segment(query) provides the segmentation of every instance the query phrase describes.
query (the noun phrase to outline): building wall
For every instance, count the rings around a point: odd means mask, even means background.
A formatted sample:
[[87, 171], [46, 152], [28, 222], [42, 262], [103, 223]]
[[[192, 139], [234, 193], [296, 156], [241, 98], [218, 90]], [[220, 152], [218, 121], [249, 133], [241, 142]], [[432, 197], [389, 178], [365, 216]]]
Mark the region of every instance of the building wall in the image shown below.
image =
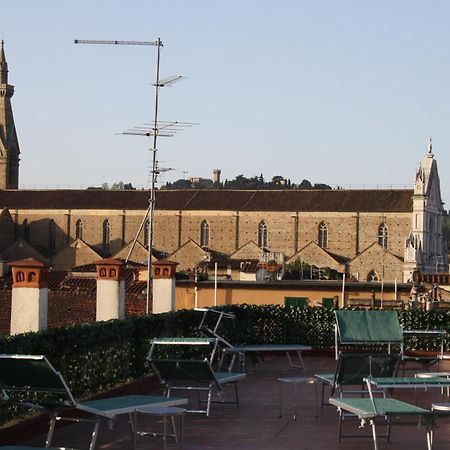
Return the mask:
[[181, 215], [181, 242], [182, 244], [191, 239], [200, 244], [200, 232], [201, 224], [205, 219], [209, 225], [209, 248], [228, 254], [235, 252], [236, 230], [236, 222], [235, 213], [228, 211], [183, 211]]
[[[318, 242], [318, 227], [321, 222], [326, 223], [328, 231], [328, 246], [324, 249], [331, 253], [352, 259], [378, 240], [378, 228], [382, 222], [388, 226], [388, 250], [399, 258], [403, 257], [405, 239], [411, 227], [411, 214], [407, 213], [390, 214], [348, 213], [245, 212], [221, 211], [156, 211], [154, 223], [154, 248], [171, 254], [188, 241], [200, 242], [200, 228], [203, 220], [207, 220], [210, 228], [210, 241], [209, 248], [229, 255], [233, 253], [238, 245], [242, 245], [249, 241], [258, 242], [258, 227], [263, 220], [268, 228], [268, 247], [271, 251], [280, 252], [289, 257], [295, 254], [295, 249], [301, 249], [311, 242]], [[83, 241], [98, 250], [102, 251], [103, 221], [108, 218], [111, 228], [110, 254], [115, 254], [132, 241], [143, 219], [145, 211], [140, 210], [22, 210], [11, 212], [18, 228], [17, 237], [23, 237], [22, 223], [27, 218], [30, 223], [30, 243], [39, 249], [49, 246], [49, 220], [53, 219], [56, 225], [55, 244], [55, 253], [59, 252], [75, 239], [77, 220], [81, 219], [83, 224]], [[191, 267], [198, 261], [198, 249], [193, 246], [191, 256], [188, 248], [183, 253], [183, 268]], [[140, 242], [144, 243], [144, 229], [139, 236]], [[396, 265], [392, 271], [396, 276], [399, 269]], [[369, 266], [374, 264], [368, 260]], [[361, 268], [362, 273], [367, 268]], [[188, 262], [192, 255], [192, 262]]]
[[[290, 286], [285, 283], [271, 286], [253, 282], [241, 283], [218, 283], [217, 300], [217, 306], [243, 304], [262, 305], [267, 304], [284, 305], [284, 297], [308, 297], [310, 306], [317, 306], [321, 304], [323, 298], [329, 298], [338, 297], [340, 307], [343, 303], [342, 292], [342, 285], [338, 283], [328, 286], [323, 282], [321, 286], [316, 285], [312, 286], [308, 283], [299, 283], [295, 286]], [[214, 283], [197, 283], [197, 305], [195, 301], [195, 283], [177, 283], [176, 290], [176, 309], [190, 309], [196, 307], [214, 307]], [[381, 284], [377, 282], [363, 285], [354, 283], [347, 284], [345, 289], [344, 300], [346, 304], [353, 299], [370, 299], [374, 289], [377, 300], [381, 298]], [[384, 284], [383, 300], [396, 300], [395, 286], [391, 284]], [[397, 300], [409, 301], [410, 286], [405, 285], [397, 289]]]

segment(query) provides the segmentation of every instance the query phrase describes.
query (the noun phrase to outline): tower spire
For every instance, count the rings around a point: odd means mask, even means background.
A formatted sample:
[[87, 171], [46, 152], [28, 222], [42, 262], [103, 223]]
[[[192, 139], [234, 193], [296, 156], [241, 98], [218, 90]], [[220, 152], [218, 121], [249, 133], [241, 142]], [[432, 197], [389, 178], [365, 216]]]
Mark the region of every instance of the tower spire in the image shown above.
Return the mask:
[[19, 165], [19, 158], [20, 150], [16, 132], [11, 103], [11, 98], [14, 94], [14, 87], [8, 83], [8, 67], [5, 55], [4, 46], [4, 41], [1, 39], [0, 54], [0, 189], [18, 189]]
[[0, 59], [0, 84], [8, 84], [8, 67], [5, 54], [4, 47], [4, 42], [5, 41], [1, 40]]

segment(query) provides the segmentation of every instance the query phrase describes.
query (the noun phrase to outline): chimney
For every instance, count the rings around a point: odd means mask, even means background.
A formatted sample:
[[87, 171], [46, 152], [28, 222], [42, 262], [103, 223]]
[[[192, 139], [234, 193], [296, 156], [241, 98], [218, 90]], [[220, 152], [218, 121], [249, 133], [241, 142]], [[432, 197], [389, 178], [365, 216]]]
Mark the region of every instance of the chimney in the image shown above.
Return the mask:
[[13, 284], [12, 291], [11, 319], [10, 328], [10, 335], [34, 331], [46, 330], [47, 326], [48, 302], [48, 277], [49, 265], [30, 258], [9, 263], [12, 269]]
[[97, 280], [96, 321], [104, 321], [112, 319], [123, 319], [125, 316], [125, 282], [123, 278], [123, 272], [124, 264], [122, 260], [112, 259], [104, 259], [96, 262]]
[[178, 263], [167, 260], [160, 260], [152, 263], [153, 277], [153, 302], [152, 309], [153, 313], [162, 313], [176, 310], [175, 293], [175, 274]]
[[214, 169], [213, 172], [213, 183], [217, 185], [220, 184], [221, 170], [219, 169]]

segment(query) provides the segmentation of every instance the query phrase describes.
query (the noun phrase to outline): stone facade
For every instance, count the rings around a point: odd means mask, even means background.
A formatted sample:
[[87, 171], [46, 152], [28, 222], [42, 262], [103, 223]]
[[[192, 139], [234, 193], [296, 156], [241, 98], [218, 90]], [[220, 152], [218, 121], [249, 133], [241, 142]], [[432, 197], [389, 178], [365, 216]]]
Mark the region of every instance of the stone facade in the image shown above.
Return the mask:
[[[298, 259], [318, 267], [329, 267], [361, 280], [378, 279], [410, 281], [416, 268], [423, 272], [442, 272], [448, 270], [446, 247], [441, 230], [444, 214], [436, 162], [430, 149], [417, 172], [415, 190], [376, 190], [354, 191], [335, 190], [315, 191], [232, 191], [221, 190], [157, 191], [153, 233], [153, 249], [162, 257], [167, 257], [179, 263], [178, 270], [188, 270], [217, 258], [264, 260], [266, 254], [282, 255], [287, 262]], [[0, 206], [5, 207], [0, 224], [0, 249], [11, 245], [11, 234], [26, 241], [43, 255], [53, 259], [56, 268], [67, 269], [70, 261], [87, 263], [86, 258], [75, 258], [73, 242], [80, 238], [87, 246], [80, 254], [92, 253], [93, 260], [99, 255], [125, 257], [145, 214], [148, 194], [142, 191], [0, 191]], [[145, 262], [148, 225], [143, 225], [134, 257], [139, 262]]]

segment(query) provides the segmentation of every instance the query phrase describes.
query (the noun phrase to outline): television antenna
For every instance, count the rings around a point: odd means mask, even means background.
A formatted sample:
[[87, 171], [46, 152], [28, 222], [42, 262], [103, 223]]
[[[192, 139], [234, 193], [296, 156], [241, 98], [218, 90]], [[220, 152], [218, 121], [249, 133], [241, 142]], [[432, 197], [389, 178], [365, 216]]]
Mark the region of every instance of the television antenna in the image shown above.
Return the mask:
[[[86, 40], [74, 39], [75, 44], [123, 45], [156, 46], [157, 50], [156, 65], [156, 81], [152, 84], [155, 88], [154, 101], [154, 117], [151, 124], [144, 124], [152, 127], [151, 128], [137, 129], [124, 133], [144, 136], [152, 138], [152, 149], [151, 184], [149, 203], [144, 219], [133, 243], [132, 250], [137, 240], [137, 236], [140, 232], [148, 216], [150, 216], [149, 221], [148, 244], [148, 271], [147, 282], [146, 305], [146, 314], [150, 314], [150, 305], [152, 301], [152, 276], [151, 272], [152, 260], [153, 226], [155, 203], [155, 190], [156, 178], [158, 173], [157, 160], [157, 138], [165, 134], [169, 137], [184, 127], [178, 122], [158, 122], [159, 94], [160, 88], [170, 86], [184, 77], [177, 75], [161, 80], [160, 77], [160, 63], [161, 49], [164, 45], [159, 37], [156, 41], [129, 41], [107, 40]], [[125, 261], [127, 262], [132, 251], [131, 249]], [[185, 123], [187, 126], [192, 124]], [[166, 131], [160, 134], [164, 130]]]

